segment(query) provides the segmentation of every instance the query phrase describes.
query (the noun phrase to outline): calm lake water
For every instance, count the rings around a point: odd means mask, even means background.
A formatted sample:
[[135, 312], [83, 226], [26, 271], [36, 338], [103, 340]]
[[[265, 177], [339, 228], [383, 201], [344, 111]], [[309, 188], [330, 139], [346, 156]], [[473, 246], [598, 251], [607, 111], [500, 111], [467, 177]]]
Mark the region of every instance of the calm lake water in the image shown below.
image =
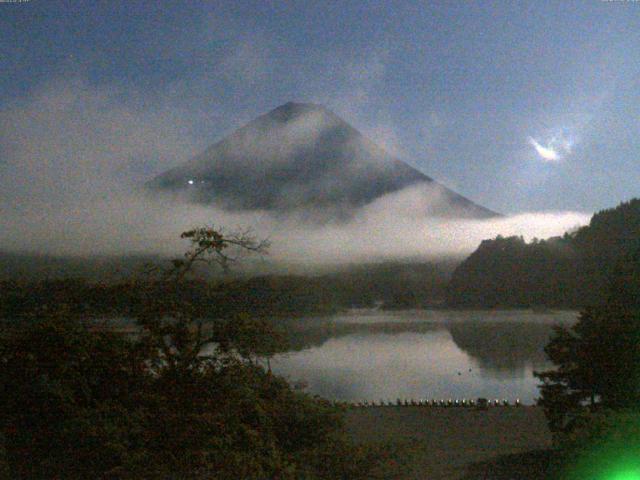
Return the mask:
[[563, 311], [540, 313], [525, 310], [493, 311], [464, 311], [420, 310], [391, 312], [364, 310], [353, 310], [347, 313], [325, 318], [308, 318], [295, 320], [289, 329], [293, 350], [272, 359], [272, 369], [291, 381], [307, 384], [306, 391], [330, 399], [346, 401], [394, 401], [398, 399], [498, 398], [519, 399], [528, 405], [538, 397], [537, 382], [532, 372], [549, 367], [543, 351], [555, 324], [569, 325], [577, 320], [577, 312]]

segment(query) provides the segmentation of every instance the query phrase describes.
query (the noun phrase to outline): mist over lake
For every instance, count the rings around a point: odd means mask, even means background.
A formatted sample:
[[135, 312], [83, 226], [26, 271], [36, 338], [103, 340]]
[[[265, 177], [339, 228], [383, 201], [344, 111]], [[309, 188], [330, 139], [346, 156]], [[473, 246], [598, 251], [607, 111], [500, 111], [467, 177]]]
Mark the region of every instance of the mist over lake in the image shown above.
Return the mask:
[[480, 397], [514, 400], [518, 398], [530, 405], [539, 395], [533, 371], [549, 368], [543, 349], [556, 324], [569, 325], [577, 320], [577, 312], [561, 311], [538, 313], [527, 310], [482, 311], [408, 310], [389, 312], [354, 308], [348, 312], [325, 318], [310, 318], [299, 320], [298, 327], [290, 334], [293, 351], [275, 356], [271, 362], [273, 370], [295, 384], [306, 385], [307, 392], [330, 399], [353, 402], [405, 399], [473, 399]]

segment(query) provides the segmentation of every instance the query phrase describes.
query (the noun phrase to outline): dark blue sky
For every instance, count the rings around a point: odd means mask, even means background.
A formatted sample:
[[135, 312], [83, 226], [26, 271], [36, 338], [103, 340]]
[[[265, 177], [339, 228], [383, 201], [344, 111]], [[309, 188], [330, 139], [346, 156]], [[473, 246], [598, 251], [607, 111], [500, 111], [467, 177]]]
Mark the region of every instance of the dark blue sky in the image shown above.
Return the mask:
[[[83, 98], [93, 95], [108, 99], [92, 112], [126, 108], [144, 118], [174, 113], [168, 128], [190, 140], [189, 152], [204, 147], [253, 117], [290, 100], [318, 102], [326, 105], [409, 163], [480, 204], [505, 213], [541, 210], [596, 211], [640, 194], [640, 2], [625, 1], [437, 2], [319, 2], [73, 1], [35, 1], [0, 4], [0, 108], [34, 111], [35, 99], [83, 88]], [[130, 159], [141, 166], [131, 170], [144, 177], [187, 159]]]

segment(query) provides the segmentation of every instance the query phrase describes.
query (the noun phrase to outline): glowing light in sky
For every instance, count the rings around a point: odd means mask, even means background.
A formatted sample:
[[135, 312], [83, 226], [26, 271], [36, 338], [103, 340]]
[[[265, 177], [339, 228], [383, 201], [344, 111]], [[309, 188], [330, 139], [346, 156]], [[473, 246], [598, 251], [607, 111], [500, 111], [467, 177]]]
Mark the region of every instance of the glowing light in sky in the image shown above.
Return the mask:
[[529, 143], [534, 147], [536, 151], [543, 160], [548, 161], [559, 161], [561, 158], [558, 152], [550, 146], [546, 147], [542, 145], [533, 138], [529, 136]]
[[556, 130], [545, 136], [543, 141], [539, 141], [532, 137], [528, 137], [528, 143], [533, 146], [536, 152], [541, 159], [546, 162], [559, 162], [572, 153], [573, 148], [577, 140], [576, 134], [569, 127], [564, 127]]
[[194, 183], [194, 180], [188, 180], [188, 184], [191, 185], [195, 184]]

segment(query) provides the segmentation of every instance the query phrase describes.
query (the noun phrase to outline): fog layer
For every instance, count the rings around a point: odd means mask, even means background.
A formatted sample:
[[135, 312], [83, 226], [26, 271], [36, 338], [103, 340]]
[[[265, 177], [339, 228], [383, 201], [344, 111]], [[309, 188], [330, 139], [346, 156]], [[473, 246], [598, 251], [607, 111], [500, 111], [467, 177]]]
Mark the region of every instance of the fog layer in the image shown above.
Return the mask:
[[142, 253], [176, 253], [184, 250], [178, 234], [189, 228], [204, 224], [236, 229], [251, 228], [257, 237], [270, 239], [272, 260], [305, 263], [338, 263], [381, 259], [424, 258], [470, 253], [481, 240], [501, 234], [543, 238], [563, 233], [567, 230], [588, 222], [589, 216], [579, 212], [529, 213], [489, 220], [448, 220], [432, 218], [425, 215], [439, 200], [439, 191], [413, 186], [383, 196], [356, 210], [350, 218], [318, 223], [313, 215], [277, 215], [259, 210], [230, 213], [219, 208], [191, 204], [174, 199], [147, 196], [142, 193], [141, 185], [152, 176], [184, 161], [203, 149], [202, 142], [189, 136], [197, 119], [175, 105], [149, 101], [142, 96], [124, 102], [122, 92], [115, 89], [93, 87], [77, 78], [53, 82], [32, 93], [27, 101], [16, 102], [0, 111], [0, 250], [67, 255]]

